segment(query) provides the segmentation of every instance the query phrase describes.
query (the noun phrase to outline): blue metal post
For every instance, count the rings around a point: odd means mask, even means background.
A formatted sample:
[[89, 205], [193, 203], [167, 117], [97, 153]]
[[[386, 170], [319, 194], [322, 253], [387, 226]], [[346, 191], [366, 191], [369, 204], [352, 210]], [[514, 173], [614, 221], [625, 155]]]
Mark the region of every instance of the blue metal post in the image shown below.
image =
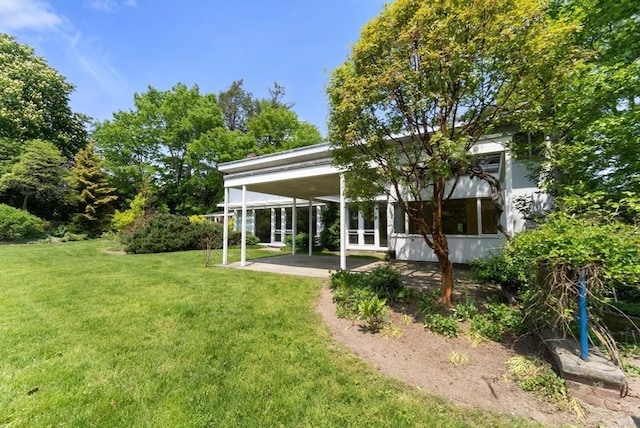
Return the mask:
[[588, 338], [587, 315], [587, 295], [586, 278], [584, 270], [582, 268], [579, 273], [579, 314], [580, 336], [580, 358], [585, 361], [589, 358], [588, 346]]

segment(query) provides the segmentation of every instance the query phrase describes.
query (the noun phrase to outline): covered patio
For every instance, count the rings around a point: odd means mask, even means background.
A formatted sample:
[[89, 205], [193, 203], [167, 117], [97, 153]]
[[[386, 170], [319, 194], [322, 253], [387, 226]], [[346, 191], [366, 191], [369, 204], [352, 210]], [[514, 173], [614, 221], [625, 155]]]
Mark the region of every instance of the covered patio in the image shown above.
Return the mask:
[[[244, 159], [219, 165], [218, 170], [224, 174], [224, 210], [223, 265], [228, 265], [229, 202], [229, 189], [234, 188], [242, 191], [241, 240], [241, 259], [238, 267], [246, 268], [256, 264], [256, 260], [248, 263], [246, 259], [247, 215], [247, 192], [254, 192], [291, 198], [293, 203], [292, 258], [289, 262], [300, 264], [303, 260], [298, 253], [295, 243], [296, 229], [296, 207], [299, 199], [309, 204], [309, 225], [314, 224], [311, 217], [313, 201], [328, 201], [339, 202], [340, 210], [340, 246], [339, 263], [328, 269], [324, 266], [310, 268], [324, 271], [326, 276], [329, 269], [348, 269], [346, 250], [347, 222], [344, 177], [343, 172], [331, 165], [330, 143], [325, 143], [262, 156]], [[312, 239], [309, 243], [305, 264], [312, 266], [320, 262], [312, 262]], [[322, 263], [327, 263], [336, 258], [330, 257]], [[309, 229], [309, 237], [314, 235]], [[290, 268], [296, 268], [294, 263]], [[270, 264], [267, 260], [265, 264]]]

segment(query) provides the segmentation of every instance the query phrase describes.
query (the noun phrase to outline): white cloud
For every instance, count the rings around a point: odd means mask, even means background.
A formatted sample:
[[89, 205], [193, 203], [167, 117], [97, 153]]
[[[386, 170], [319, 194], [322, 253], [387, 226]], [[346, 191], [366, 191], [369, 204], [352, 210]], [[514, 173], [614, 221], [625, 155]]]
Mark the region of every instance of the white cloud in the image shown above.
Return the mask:
[[[78, 71], [90, 77], [106, 96], [118, 96], [132, 91], [126, 81], [111, 63], [108, 51], [101, 46], [102, 41], [85, 37], [80, 29], [64, 16], [56, 12], [47, 0], [0, 0], [0, 31], [19, 36], [22, 41], [32, 45], [36, 42], [45, 53], [52, 50], [64, 53]], [[111, 0], [92, 0], [96, 5], [100, 3], [105, 12], [112, 3], [117, 9], [117, 4]], [[79, 87], [77, 91], [84, 90]]]
[[92, 8], [100, 11], [109, 12], [113, 12], [118, 8], [117, 4], [115, 0], [92, 0], [87, 4]]
[[14, 31], [29, 30], [43, 32], [54, 30], [62, 24], [63, 19], [53, 11], [51, 7], [47, 2], [35, 0], [0, 0], [0, 32], [10, 33]]
[[[111, 13], [117, 11], [120, 7], [118, 1], [114, 0], [89, 0], [87, 4], [89, 7], [99, 11]], [[129, 7], [137, 7], [137, 0], [123, 0], [122, 5]]]

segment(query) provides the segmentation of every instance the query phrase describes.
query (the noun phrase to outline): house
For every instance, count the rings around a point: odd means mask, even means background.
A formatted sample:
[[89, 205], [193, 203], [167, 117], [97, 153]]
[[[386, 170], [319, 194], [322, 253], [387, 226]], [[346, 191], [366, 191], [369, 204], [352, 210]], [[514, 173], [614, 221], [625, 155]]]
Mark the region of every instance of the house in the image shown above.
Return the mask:
[[[224, 212], [221, 216], [227, 225], [230, 217], [235, 218], [234, 227], [246, 236], [247, 231], [259, 237], [261, 242], [272, 245], [283, 245], [286, 236], [304, 232], [315, 236], [321, 231], [320, 208], [328, 202], [339, 202], [341, 225], [341, 269], [346, 267], [346, 250], [363, 250], [386, 251], [401, 260], [437, 261], [436, 257], [417, 232], [417, 227], [395, 202], [394, 194], [377, 196], [371, 213], [364, 213], [351, 206], [344, 195], [344, 172], [332, 165], [330, 143], [324, 143], [287, 151], [220, 164], [219, 169], [224, 175]], [[505, 237], [498, 233], [491, 197], [491, 188], [486, 182], [465, 176], [459, 180], [443, 213], [444, 230], [448, 237], [451, 262], [466, 263], [503, 245]], [[472, 154], [482, 159], [484, 170], [499, 179], [504, 193], [505, 207], [501, 221], [511, 235], [523, 230], [527, 222], [515, 206], [516, 199], [524, 199], [538, 206], [547, 205], [547, 197], [528, 177], [528, 172], [524, 164], [512, 158], [508, 144], [514, 136], [513, 131], [484, 136], [472, 149]], [[246, 249], [242, 245], [241, 266], [246, 263]], [[226, 238], [222, 264], [227, 264]]]

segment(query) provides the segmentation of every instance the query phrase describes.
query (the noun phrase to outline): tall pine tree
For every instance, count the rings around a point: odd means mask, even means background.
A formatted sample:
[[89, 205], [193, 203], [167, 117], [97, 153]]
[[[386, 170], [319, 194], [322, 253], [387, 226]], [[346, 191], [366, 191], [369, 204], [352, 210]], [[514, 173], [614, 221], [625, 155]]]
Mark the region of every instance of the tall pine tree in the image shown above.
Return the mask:
[[70, 179], [71, 186], [76, 196], [79, 210], [72, 218], [72, 230], [80, 232], [86, 232], [92, 236], [100, 235], [110, 224], [113, 212], [112, 202], [119, 197], [113, 193], [117, 190], [109, 185], [105, 173], [101, 167], [102, 160], [99, 155], [95, 152], [93, 144], [89, 143], [86, 148], [79, 151], [75, 157], [75, 162]]

